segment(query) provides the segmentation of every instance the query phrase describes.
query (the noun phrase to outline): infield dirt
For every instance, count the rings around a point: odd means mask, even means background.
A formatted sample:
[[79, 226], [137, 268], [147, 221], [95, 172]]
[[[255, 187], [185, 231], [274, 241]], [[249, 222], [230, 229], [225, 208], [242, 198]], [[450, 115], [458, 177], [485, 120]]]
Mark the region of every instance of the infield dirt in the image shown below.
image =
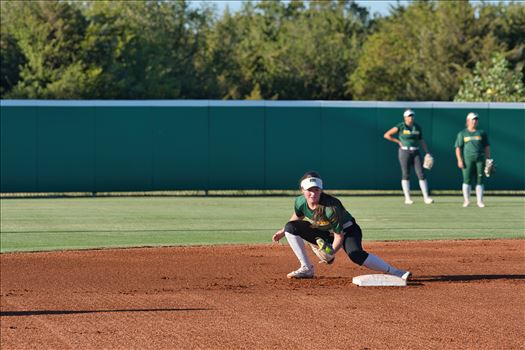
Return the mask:
[[351, 278], [371, 271], [353, 264], [341, 251], [334, 265], [318, 265], [315, 280], [287, 280], [286, 274], [297, 267], [297, 261], [287, 245], [225, 246], [119, 249], [34, 253], [13, 253], [0, 255], [1, 281], [1, 349], [402, 349], [522, 349], [525, 344], [525, 266], [524, 262], [525, 240], [467, 240], [457, 241], [364, 242], [365, 249], [401, 268], [412, 270], [414, 277], [407, 287], [357, 287]]

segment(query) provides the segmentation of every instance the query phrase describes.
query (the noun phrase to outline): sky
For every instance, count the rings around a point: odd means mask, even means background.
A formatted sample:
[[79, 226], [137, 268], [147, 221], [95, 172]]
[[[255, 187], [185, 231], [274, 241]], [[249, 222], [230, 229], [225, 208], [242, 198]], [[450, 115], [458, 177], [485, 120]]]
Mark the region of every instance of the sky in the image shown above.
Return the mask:
[[[395, 0], [359, 0], [361, 1], [356, 1], [360, 6], [367, 7], [372, 14], [376, 12], [380, 13], [382, 15], [388, 15], [389, 6], [390, 4], [394, 5], [398, 2]], [[231, 11], [236, 11], [241, 8], [242, 0], [206, 0], [196, 1], [191, 1], [196, 3], [207, 2], [213, 2], [217, 7], [220, 14], [227, 5]], [[400, 1], [401, 4], [405, 4], [409, 1]]]
[[[399, 1], [395, 0], [358, 0], [356, 1], [360, 6], [367, 7], [370, 13], [373, 14], [377, 13], [383, 16], [388, 15], [390, 7], [390, 5], [394, 6]], [[213, 2], [217, 6], [220, 15], [223, 11], [227, 5], [231, 11], [236, 11], [241, 8], [242, 0], [189, 0], [196, 4], [204, 2]], [[406, 6], [409, 2], [408, 0], [400, 0], [399, 3]], [[489, 0], [485, 2], [492, 2], [496, 3], [501, 0]], [[471, 2], [478, 2], [482, 0], [471, 0]], [[504, 2], [508, 2], [508, 0], [504, 0]]]

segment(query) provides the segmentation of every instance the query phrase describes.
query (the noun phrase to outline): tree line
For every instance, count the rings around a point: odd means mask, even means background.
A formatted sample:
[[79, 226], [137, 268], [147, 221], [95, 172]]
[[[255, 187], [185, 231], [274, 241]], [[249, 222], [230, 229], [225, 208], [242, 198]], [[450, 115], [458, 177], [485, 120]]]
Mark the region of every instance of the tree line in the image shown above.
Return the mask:
[[497, 3], [471, 3], [467, 1], [416, 0], [405, 6], [398, 4], [385, 16], [371, 15], [367, 9], [350, 0], [300, 1], [244, 1], [240, 10], [232, 13], [227, 9], [221, 14], [211, 2], [197, 7], [187, 1], [5, 1], [1, 1], [0, 60], [0, 97], [26, 99], [241, 99], [326, 100], [525, 101], [523, 69], [525, 65], [525, 5], [519, 2]]

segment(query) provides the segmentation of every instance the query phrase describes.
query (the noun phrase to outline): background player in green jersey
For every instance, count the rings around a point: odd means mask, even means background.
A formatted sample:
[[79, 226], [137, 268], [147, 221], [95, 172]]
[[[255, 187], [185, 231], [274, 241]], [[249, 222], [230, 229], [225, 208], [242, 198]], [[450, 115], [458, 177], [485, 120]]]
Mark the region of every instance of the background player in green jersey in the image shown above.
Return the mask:
[[[404, 113], [404, 122], [398, 124], [390, 129], [384, 134], [384, 138], [399, 145], [398, 156], [401, 168], [402, 176], [401, 184], [405, 198], [405, 204], [413, 204], [410, 195], [410, 180], [409, 180], [411, 168], [414, 167], [417, 176], [419, 180], [420, 189], [421, 189], [425, 203], [430, 204], [434, 202], [429, 195], [428, 186], [422, 166], [422, 162], [419, 150], [420, 145], [427, 154], [431, 154], [430, 153], [424, 140], [421, 127], [414, 122], [415, 113], [408, 108]], [[397, 139], [393, 136], [398, 134]]]
[[466, 124], [467, 128], [458, 133], [455, 143], [455, 151], [458, 167], [462, 170], [463, 180], [462, 190], [464, 199], [463, 207], [467, 207], [470, 203], [470, 195], [472, 183], [476, 182], [476, 189], [477, 205], [484, 208], [483, 197], [483, 172], [486, 159], [490, 159], [490, 150], [488, 136], [485, 131], [477, 129], [479, 118], [477, 114], [473, 113], [468, 113], [466, 120]]
[[290, 246], [297, 257], [301, 265], [299, 269], [288, 274], [287, 278], [312, 278], [314, 274], [314, 268], [309, 259], [304, 246], [304, 240], [310, 243], [313, 249], [317, 249], [317, 237], [332, 245], [334, 254], [342, 248], [353, 262], [373, 270], [397, 276], [406, 280], [411, 276], [410, 272], [398, 269], [388, 264], [378, 257], [363, 250], [362, 245], [362, 230], [355, 220], [338, 199], [323, 192], [323, 183], [318, 173], [314, 172], [307, 172], [301, 179], [300, 185], [302, 192], [301, 196], [296, 197], [294, 211], [289, 221], [282, 230], [278, 230], [271, 239], [276, 243], [285, 236]]

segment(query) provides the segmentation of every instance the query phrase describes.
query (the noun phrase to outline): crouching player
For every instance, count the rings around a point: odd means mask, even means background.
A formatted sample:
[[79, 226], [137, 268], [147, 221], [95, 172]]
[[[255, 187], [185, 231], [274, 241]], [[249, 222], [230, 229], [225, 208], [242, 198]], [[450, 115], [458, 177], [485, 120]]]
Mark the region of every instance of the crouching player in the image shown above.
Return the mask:
[[406, 280], [411, 276], [410, 272], [398, 269], [390, 265], [378, 257], [363, 250], [362, 245], [362, 231], [356, 221], [337, 198], [323, 192], [323, 183], [318, 173], [314, 172], [308, 172], [301, 178], [300, 185], [303, 194], [295, 199], [295, 210], [289, 221], [284, 228], [273, 234], [272, 241], [277, 242], [285, 236], [290, 246], [297, 257], [301, 265], [299, 269], [288, 274], [287, 278], [312, 278], [314, 274], [314, 268], [309, 259], [304, 247], [304, 240], [310, 243], [315, 254], [325, 263], [332, 263], [338, 250], [342, 247], [352, 262], [366, 267], [372, 270], [400, 277]]

